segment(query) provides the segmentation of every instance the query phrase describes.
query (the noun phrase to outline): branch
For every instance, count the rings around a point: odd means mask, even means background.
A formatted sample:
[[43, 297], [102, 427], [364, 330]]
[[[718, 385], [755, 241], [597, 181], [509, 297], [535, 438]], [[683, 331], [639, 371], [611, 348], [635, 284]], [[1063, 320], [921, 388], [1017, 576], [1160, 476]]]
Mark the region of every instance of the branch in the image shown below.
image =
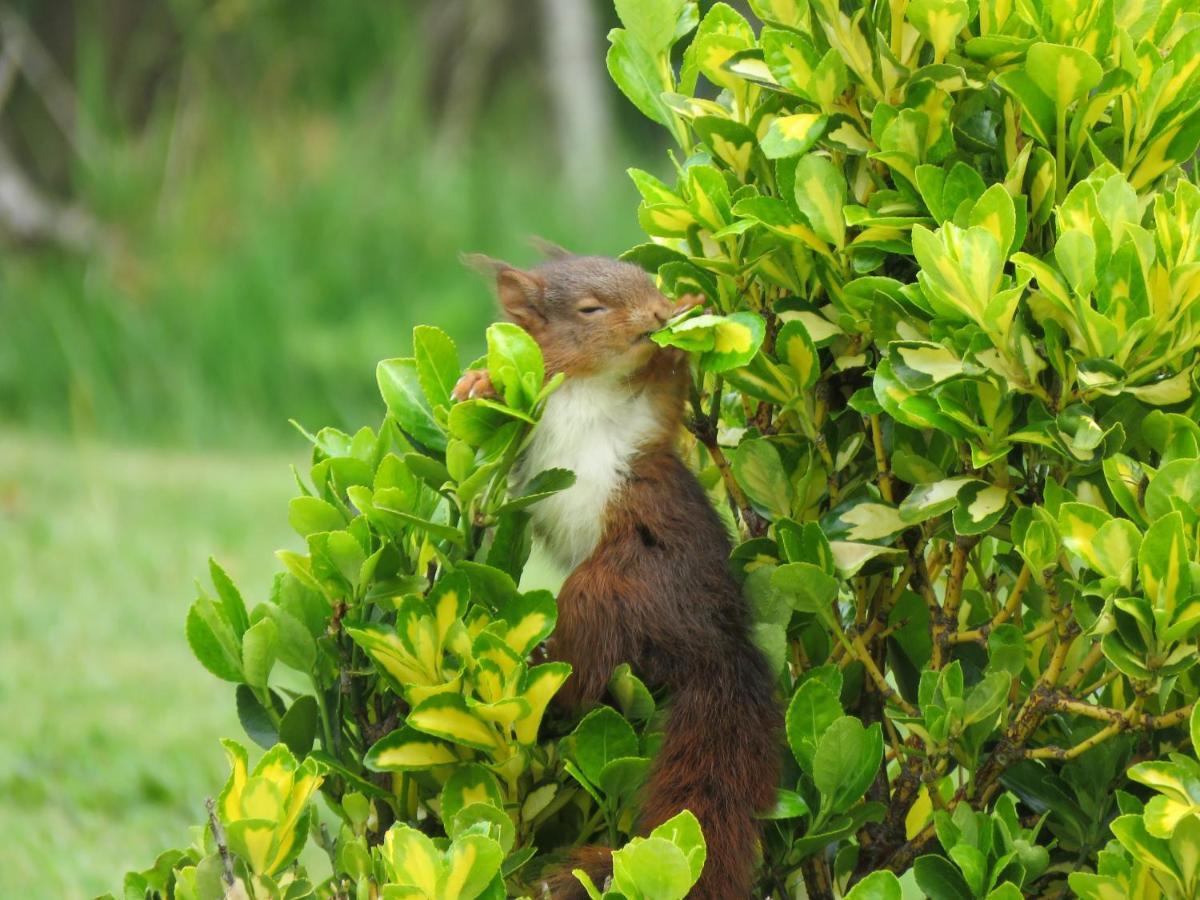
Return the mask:
[[894, 503], [894, 493], [891, 472], [883, 442], [882, 431], [878, 414], [872, 414], [867, 417], [873, 443], [878, 475], [878, 481], [881, 495], [888, 504]]
[[[865, 669], [883, 700], [892, 702], [903, 711], [906, 716], [915, 717], [919, 714], [917, 710], [889, 685], [863, 641], [862, 636], [856, 634], [853, 639], [849, 641], [849, 652], [853, 652], [856, 658], [863, 663]], [[843, 641], [847, 640], [844, 634], [838, 634]]]
[[1064, 689], [1068, 694], [1073, 694], [1078, 686], [1095, 665], [1099, 663], [1103, 657], [1103, 653], [1100, 642], [1096, 642], [1074, 672], [1063, 685]]
[[930, 604], [931, 622], [932, 656], [931, 664], [933, 669], [940, 669], [944, 663], [947, 649], [951, 643], [950, 637], [957, 629], [957, 619], [963, 591], [969, 553], [978, 538], [960, 536], [955, 538], [950, 564], [950, 568], [943, 602], [939, 608], [928, 577], [923, 579], [927, 584], [926, 603]]
[[1032, 687], [1029, 694], [1012, 723], [978, 771], [974, 787], [977, 796], [986, 800], [998, 786], [1000, 775], [1011, 763], [1023, 757], [1023, 745], [1027, 742], [1054, 704], [1056, 695], [1054, 689], [1057, 685], [1071, 647], [1080, 630], [1069, 611], [1059, 608], [1055, 593], [1051, 589], [1051, 604], [1054, 610], [1058, 640], [1047, 666]]
[[222, 861], [224, 878], [226, 884], [232, 887], [236, 882], [232, 859], [227, 843], [224, 830], [216, 814], [215, 802], [211, 797], [206, 800], [206, 806], [210, 827]]
[[1030, 583], [1032, 574], [1027, 563], [1022, 568], [1005, 604], [989, 622], [978, 628], [949, 634], [947, 638], [949, 643], [977, 642], [985, 643], [992, 630], [1008, 621], [1018, 610], [1024, 593]]
[[1126, 728], [1149, 731], [1165, 729], [1179, 724], [1187, 720], [1195, 706], [1194, 702], [1169, 713], [1157, 715], [1139, 712], [1133, 707], [1124, 711], [1105, 706], [1091, 704], [1071, 698], [1060, 693], [1053, 698], [1052, 703], [1055, 709], [1099, 720], [1122, 724]]
[[706, 449], [719, 471], [727, 492], [747, 530], [753, 537], [760, 537], [766, 533], [767, 523], [753, 508], [744, 492], [734, 477], [730, 465], [719, 444], [716, 427], [702, 412], [702, 405], [698, 391], [693, 383], [692, 394], [693, 417], [687, 422], [687, 428]]

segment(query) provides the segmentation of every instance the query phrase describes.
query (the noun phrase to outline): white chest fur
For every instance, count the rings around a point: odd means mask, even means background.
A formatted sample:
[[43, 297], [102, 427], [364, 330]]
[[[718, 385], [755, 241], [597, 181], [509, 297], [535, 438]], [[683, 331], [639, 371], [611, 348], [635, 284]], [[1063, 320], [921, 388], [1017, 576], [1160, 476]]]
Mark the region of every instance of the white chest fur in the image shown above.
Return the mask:
[[528, 478], [547, 468], [566, 468], [577, 475], [573, 486], [531, 506], [534, 528], [557, 564], [568, 573], [591, 555], [601, 537], [607, 504], [629, 475], [629, 465], [634, 455], [659, 429], [650, 400], [642, 393], [633, 393], [627, 384], [615, 378], [590, 377], [569, 379], [549, 398], [544, 414], [532, 437], [521, 464], [522, 475]]

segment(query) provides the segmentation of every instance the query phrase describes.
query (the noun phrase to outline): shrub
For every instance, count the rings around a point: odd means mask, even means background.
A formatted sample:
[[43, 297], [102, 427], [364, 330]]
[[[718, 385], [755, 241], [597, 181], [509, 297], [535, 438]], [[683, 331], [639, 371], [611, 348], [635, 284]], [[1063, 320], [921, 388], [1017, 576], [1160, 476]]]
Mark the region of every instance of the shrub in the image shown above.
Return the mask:
[[[627, 252], [673, 294], [702, 291], [714, 309], [671, 322], [655, 339], [695, 354], [687, 453], [742, 540], [732, 555], [787, 708], [787, 763], [777, 805], [764, 820], [761, 895], [827, 897], [1013, 898], [1073, 891], [1082, 897], [1193, 897], [1200, 832], [1196, 650], [1200, 624], [1200, 392], [1200, 193], [1185, 168], [1200, 140], [1199, 18], [1182, 4], [858, 2], [751, 0], [761, 30], [720, 2], [703, 15], [685, 0], [618, 0], [608, 68], [627, 96], [680, 143], [674, 184], [635, 170], [641, 224], [652, 240]], [[251, 811], [292, 809], [291, 796], [263, 773], [247, 780], [239, 750], [227, 798], [241, 791], [240, 813], [223, 801], [200, 843], [127, 880], [127, 891], [210, 897], [231, 876], [256, 895], [408, 897], [537, 896], [536, 879], [564, 848], [597, 839], [617, 846], [632, 836], [638, 785], [659, 738], [657, 698], [625, 666], [613, 674], [612, 701], [575, 722], [544, 721], [548, 700], [570, 673], [536, 658], [556, 619], [552, 594], [519, 586], [529, 551], [526, 506], [570, 483], [570, 472], [544, 472], [523, 496], [509, 496], [506, 476], [555, 381], [546, 381], [538, 348], [513, 325], [490, 329], [486, 363], [505, 401], [449, 402], [460, 361], [440, 331], [416, 329], [413, 358], [382, 362], [378, 379], [389, 413], [378, 431], [316, 433], [310, 481], [289, 511], [310, 552], [287, 554], [272, 597], [249, 613], [220, 568], [188, 618], [191, 645], [211, 672], [234, 683], [245, 728], [289, 774], [314, 765], [341, 831], [320, 833], [334, 874], [315, 888], [300, 869], [261, 864], [291, 851], [255, 855], [249, 841], [279, 841], [294, 821]], [[625, 845], [607, 897], [681, 898], [695, 878], [705, 851], [694, 819], [682, 817]], [[276, 661], [308, 680], [280, 679]], [[673, 47], [692, 34], [677, 68]]]

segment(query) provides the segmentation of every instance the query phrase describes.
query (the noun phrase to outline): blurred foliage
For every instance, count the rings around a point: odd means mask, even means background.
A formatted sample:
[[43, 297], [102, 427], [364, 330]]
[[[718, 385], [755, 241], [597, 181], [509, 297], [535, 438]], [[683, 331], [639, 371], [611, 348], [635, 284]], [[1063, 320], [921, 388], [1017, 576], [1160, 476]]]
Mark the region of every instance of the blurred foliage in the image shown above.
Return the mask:
[[477, 99], [457, 72], [467, 47], [454, 17], [472, 14], [472, 2], [365, 4], [350, 14], [337, 3], [263, 1], [15, 4], [76, 92], [74, 127], [61, 134], [36, 90], [18, 81], [3, 113], [0, 134], [31, 179], [88, 212], [98, 223], [94, 246], [83, 254], [50, 246], [10, 246], [0, 251], [0, 317], [7, 333], [0, 347], [0, 419], [125, 438], [210, 443], [280, 439], [287, 418], [345, 424], [375, 414], [374, 386], [360, 362], [394, 354], [415, 321], [434, 322], [475, 350], [482, 345], [473, 324], [492, 314], [487, 288], [456, 261], [463, 249], [526, 258], [525, 238], [535, 233], [593, 252], [612, 252], [633, 238], [632, 191], [615, 167], [600, 178], [611, 185], [580, 209], [578, 192], [557, 182], [552, 127], [543, 98], [535, 7], [506, 3], [503, 33], [489, 44]]

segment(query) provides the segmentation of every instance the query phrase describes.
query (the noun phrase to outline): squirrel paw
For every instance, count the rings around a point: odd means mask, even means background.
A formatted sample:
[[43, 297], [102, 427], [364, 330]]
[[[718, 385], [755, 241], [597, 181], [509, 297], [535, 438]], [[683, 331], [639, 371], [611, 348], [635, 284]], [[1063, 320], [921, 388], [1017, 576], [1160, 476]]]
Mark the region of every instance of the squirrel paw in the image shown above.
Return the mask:
[[467, 370], [457, 382], [452, 392], [453, 399], [460, 401], [476, 398], [495, 398], [497, 395], [487, 370], [483, 369]]

